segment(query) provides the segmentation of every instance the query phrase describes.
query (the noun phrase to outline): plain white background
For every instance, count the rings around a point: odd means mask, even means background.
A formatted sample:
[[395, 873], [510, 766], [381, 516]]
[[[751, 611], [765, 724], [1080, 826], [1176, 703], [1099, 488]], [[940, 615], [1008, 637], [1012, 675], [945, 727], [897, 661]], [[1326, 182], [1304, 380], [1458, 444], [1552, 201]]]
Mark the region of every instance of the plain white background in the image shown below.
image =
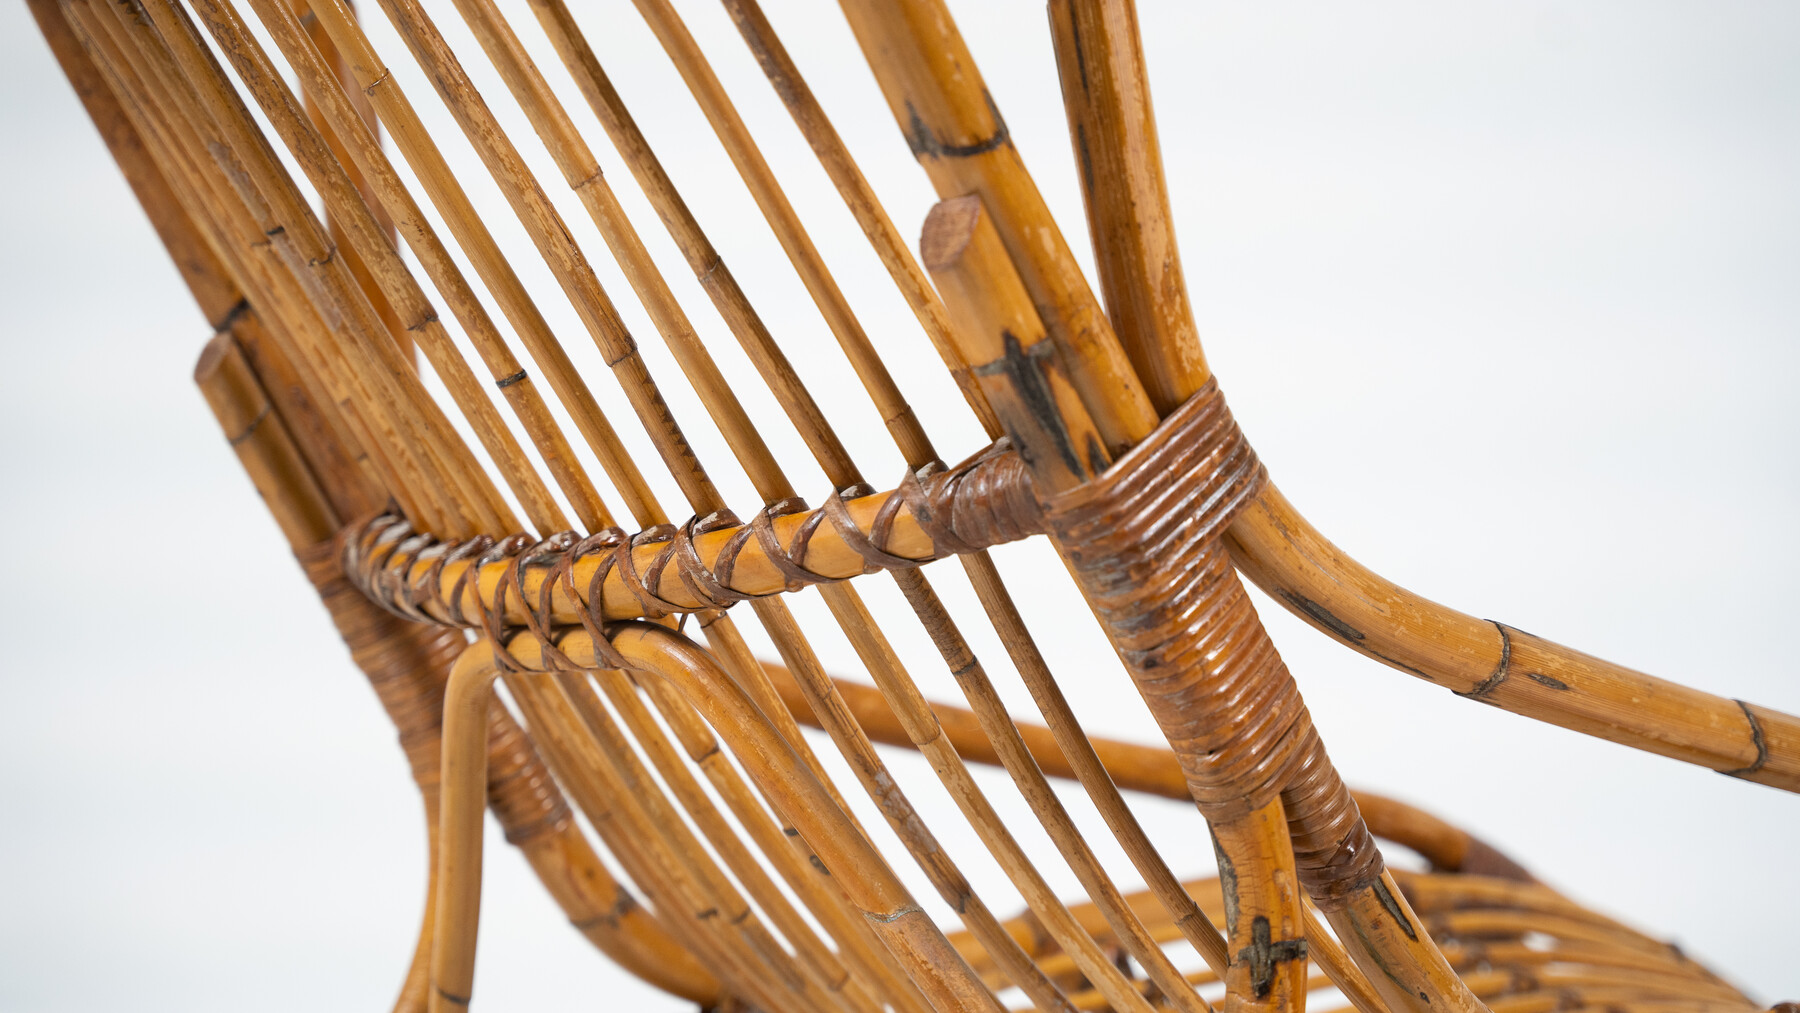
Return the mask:
[[[1288, 496], [1343, 547], [1390, 578], [1447, 603], [1709, 691], [1800, 712], [1790, 646], [1800, 603], [1800, 424], [1792, 389], [1800, 351], [1800, 7], [1776, 2], [1299, 6], [1145, 3], [1142, 15], [1182, 250], [1207, 351], [1245, 427]], [[0, 1009], [385, 1009], [410, 952], [424, 884], [420, 811], [386, 719], [339, 646], [187, 376], [207, 330], [20, 4], [0, 13], [0, 320], [9, 373], [0, 407], [0, 514], [11, 552], [0, 604], [0, 800]], [[1347, 780], [1417, 802], [1477, 832], [1580, 900], [1680, 943], [1766, 1003], [1799, 995], [1800, 799], [1477, 706], [1344, 651], [1258, 599]], [[629, 4], [580, 5], [591, 40], [718, 245], [878, 483], [901, 465], [691, 101]], [[947, 459], [973, 451], [981, 438], [718, 6], [680, 4]], [[477, 993], [486, 1009], [682, 1009], [594, 955], [496, 835], [491, 840]], [[1018, 143], [1078, 251], [1087, 247], [1040, 3], [952, 4]], [[795, 0], [768, 9], [906, 234], [932, 203], [833, 4]], [[1155, 730], [1052, 559], [1027, 545], [999, 556], [1091, 732], [1154, 741]], [[751, 375], [591, 119], [577, 112], [607, 171], [721, 362], [751, 390]], [[895, 766], [995, 909], [1018, 905], [916, 760]], [[1181, 873], [1210, 869], [1202, 826], [1189, 806], [1149, 803], [1145, 818]], [[890, 585], [861, 581], [930, 695], [956, 698]], [[755, 501], [689, 397], [670, 400], [740, 513]], [[800, 486], [816, 499], [825, 486], [763, 394], [747, 397]], [[455, 129], [377, 15], [374, 40], [441, 137]], [[439, 21], [517, 138], [531, 135], [446, 5]], [[604, 262], [604, 246], [535, 144], [525, 145], [581, 244]], [[597, 266], [661, 377], [676, 376], [615, 268]], [[856, 677], [854, 659], [809, 594], [796, 603], [829, 663]], [[587, 342], [522, 244], [517, 258], [571, 349]], [[519, 243], [502, 199], [472, 165], [466, 181], [504, 241]], [[522, 3], [507, 4], [528, 44], [580, 110]], [[971, 619], [970, 632], [1012, 701], [1024, 700], [999, 651]], [[1059, 889], [1076, 891], [1044, 840], [1026, 837]], [[971, 600], [951, 566], [930, 569], [954, 605]], [[983, 778], [1007, 814], [1024, 812], [1002, 779]], [[614, 387], [595, 383], [617, 421], [628, 419]]]

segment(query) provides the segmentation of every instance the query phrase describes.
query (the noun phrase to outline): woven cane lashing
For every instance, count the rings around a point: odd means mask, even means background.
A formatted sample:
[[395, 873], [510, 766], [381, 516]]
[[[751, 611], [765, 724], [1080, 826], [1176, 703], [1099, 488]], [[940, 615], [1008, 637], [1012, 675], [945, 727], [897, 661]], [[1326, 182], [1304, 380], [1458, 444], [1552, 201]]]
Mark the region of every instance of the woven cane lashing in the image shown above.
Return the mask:
[[[1001, 442], [954, 469], [910, 472], [893, 492], [844, 498], [834, 492], [825, 506], [808, 512], [800, 501], [784, 501], [741, 524], [728, 511], [630, 535], [616, 529], [556, 547], [527, 538], [504, 546], [486, 538], [447, 542], [416, 532], [391, 514], [370, 518], [344, 539], [342, 565], [365, 593], [391, 611], [416, 620], [479, 628], [481, 614], [501, 603], [507, 626], [570, 626], [586, 618], [597, 622], [727, 607], [740, 600], [791, 591], [812, 583], [841, 580], [879, 569], [912, 566], [1013, 541], [1041, 531], [1041, 513], [1018, 455]], [[516, 593], [503, 592], [511, 563], [528, 553], [534, 565], [520, 568]]]

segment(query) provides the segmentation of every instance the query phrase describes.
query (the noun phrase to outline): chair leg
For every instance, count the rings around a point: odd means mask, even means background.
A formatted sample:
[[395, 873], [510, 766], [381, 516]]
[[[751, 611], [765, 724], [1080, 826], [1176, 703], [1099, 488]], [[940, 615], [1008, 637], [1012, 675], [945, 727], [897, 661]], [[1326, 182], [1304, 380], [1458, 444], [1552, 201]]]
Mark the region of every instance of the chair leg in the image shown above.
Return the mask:
[[451, 669], [444, 699], [436, 896], [431, 967], [430, 1013], [455, 1013], [470, 1005], [481, 890], [483, 817], [486, 810], [488, 709], [499, 668], [492, 643], [482, 640], [470, 646]]

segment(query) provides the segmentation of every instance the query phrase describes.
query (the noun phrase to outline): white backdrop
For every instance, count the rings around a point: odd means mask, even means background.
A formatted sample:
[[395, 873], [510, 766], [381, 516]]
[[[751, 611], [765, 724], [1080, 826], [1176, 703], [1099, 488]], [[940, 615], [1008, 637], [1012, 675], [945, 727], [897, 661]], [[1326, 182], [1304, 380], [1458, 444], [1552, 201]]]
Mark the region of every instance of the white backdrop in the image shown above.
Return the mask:
[[[1288, 496], [1343, 547], [1387, 576], [1447, 603], [1715, 693], [1800, 712], [1790, 646], [1800, 599], [1800, 418], [1791, 389], [1800, 348], [1800, 7], [1778, 2], [1247, 6], [1142, 2], [1181, 246], [1207, 351], [1241, 420]], [[385, 1009], [410, 951], [424, 883], [421, 815], [388, 723], [336, 640], [187, 377], [207, 330], [23, 9], [0, 7], [0, 334], [12, 372], [0, 405], [0, 519], [12, 547], [0, 604], [0, 708], [0, 1010]], [[1345, 651], [1258, 599], [1347, 780], [1417, 802], [1472, 829], [1580, 900], [1680, 943], [1765, 1002], [1800, 996], [1798, 798], [1479, 707]], [[879, 482], [900, 472], [804, 295], [643, 24], [622, 0], [581, 7], [592, 41], [714, 238], [789, 350], [808, 352], [807, 377]], [[719, 8], [681, 3], [881, 347], [919, 362], [897, 372], [947, 458], [962, 457], [980, 438]], [[477, 985], [485, 1009], [683, 1008], [597, 958], [493, 835]], [[1086, 247], [1041, 3], [969, 1], [953, 5], [1019, 145], [1078, 249]], [[769, 11], [907, 234], [932, 202], [831, 3], [770, 1]], [[1000, 553], [1091, 731], [1152, 741], [1156, 732], [1041, 546]], [[1183, 871], [1205, 872], [1211, 859], [1190, 807], [1156, 803], [1148, 823]], [[672, 279], [687, 275], [597, 128], [593, 146]], [[374, 40], [436, 126], [454, 130], [377, 15]], [[439, 20], [509, 124], [520, 119], [446, 5]], [[966, 835], [945, 832], [997, 910], [1017, 907]], [[917, 633], [895, 622], [899, 646], [938, 698], [955, 698]], [[815, 500], [825, 487], [794, 439], [772, 422], [769, 437]], [[745, 369], [702, 297], [679, 292], [729, 370]], [[673, 398], [704, 460], [726, 460], [689, 398]], [[916, 762], [898, 760], [921, 805], [956, 820]], [[675, 375], [634, 303], [622, 307], [662, 377]], [[552, 185], [580, 243], [605, 258], [580, 206]], [[565, 84], [521, 3], [508, 4], [543, 66]], [[572, 347], [584, 342], [568, 308], [546, 294], [544, 307]], [[505, 239], [505, 204], [484, 180], [469, 183]], [[718, 475], [740, 513], [754, 502], [739, 474]], [[854, 675], [853, 655], [823, 636], [826, 659]], [[970, 597], [947, 567], [933, 567], [953, 603]], [[605, 263], [601, 279], [624, 305], [628, 289]], [[866, 579], [871, 600], [892, 607], [891, 589]]]

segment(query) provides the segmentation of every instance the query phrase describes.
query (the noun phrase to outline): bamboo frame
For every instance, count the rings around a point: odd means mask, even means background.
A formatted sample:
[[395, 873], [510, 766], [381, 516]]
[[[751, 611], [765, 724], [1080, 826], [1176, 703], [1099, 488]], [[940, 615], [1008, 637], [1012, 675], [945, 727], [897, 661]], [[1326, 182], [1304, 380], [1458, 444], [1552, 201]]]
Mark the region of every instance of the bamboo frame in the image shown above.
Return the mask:
[[[915, 260], [755, 0], [723, 4], [981, 424], [1006, 442], [947, 472], [710, 64], [667, 0], [636, 0], [859, 378], [910, 473], [895, 491], [875, 493], [676, 189], [561, 0], [532, 0], [541, 28], [730, 331], [836, 491], [817, 511], [806, 507], [687, 313], [543, 72], [493, 0], [453, 0], [763, 502], [756, 522], [740, 524], [695, 453], [580, 244], [419, 0], [378, 2], [480, 158], [598, 350], [695, 519], [678, 531], [409, 100], [343, 0], [247, 0], [305, 97], [299, 98], [231, 0], [33, 0], [33, 8], [219, 335], [197, 378], [352, 645], [367, 644], [373, 608], [333, 571], [325, 537], [342, 527], [361, 590], [402, 617], [479, 632], [445, 688], [434, 896], [399, 1009], [467, 1006], [478, 918], [481, 816], [490, 798], [554, 894], [596, 944], [640, 975], [691, 998], [827, 1013], [1003, 1007], [995, 993], [1014, 986], [1039, 1009], [1209, 1009], [1197, 986], [1224, 982], [1226, 1010], [1296, 1010], [1327, 980], [1364, 1013], [1543, 1008], [1552, 997], [1638, 1008], [1748, 1008], [1741, 995], [1657, 943], [1563, 901], [1477, 839], [1396, 802], [1344, 790], [1303, 712], [1237, 581], [1234, 566], [1312, 624], [1364, 653], [1502, 708], [1789, 790], [1800, 790], [1800, 718], [1669, 684], [1413, 597], [1350, 560], [1306, 524], [1227, 433], [1200, 470], [1244, 463], [1241, 506], [1197, 517], [1199, 555], [1140, 560], [1071, 521], [1096, 503], [1131, 528], [1136, 467], [1216, 401], [1176, 254], [1135, 12], [1131, 0], [1055, 0], [1051, 26], [1100, 275], [1098, 296], [1081, 275], [940, 0], [842, 4], [907, 142], [941, 194]], [[1048, 532], [1170, 739], [1170, 752], [1086, 736], [983, 546]], [[873, 747], [879, 741], [918, 750], [1025, 901], [1030, 922], [1003, 922], [974, 891]], [[1043, 715], [1043, 726], [1018, 724], [919, 565], [958, 554], [985, 613]], [[820, 727], [964, 928], [948, 935], [914, 904], [800, 732], [801, 721]], [[1226, 877], [1209, 889], [1182, 883], [1140, 829], [1120, 788], [1200, 801]], [[965, 694], [968, 710], [928, 702], [849, 578], [886, 568]], [[1260, 681], [1236, 701], [1298, 716], [1279, 728], [1232, 716], [1232, 736], [1203, 749], [1215, 702], [1146, 667], [1148, 635], [1188, 600], [1211, 619], [1170, 632], [1198, 686], [1228, 687], [1240, 668]], [[999, 764], [1082, 886], [1085, 902], [1060, 899], [970, 773], [968, 762]], [[830, 678], [781, 596], [812, 582], [874, 681], [874, 689]], [[1124, 894], [1051, 789], [1051, 776], [1078, 781], [1148, 887]], [[641, 534], [625, 535], [556, 420], [565, 411]], [[1446, 873], [1397, 875], [1383, 869], [1368, 830], [1415, 847]], [[564, 790], [650, 906], [633, 908], [570, 818]], [[464, 634], [381, 617], [380, 638], [443, 653]], [[746, 596], [784, 664], [758, 661], [724, 607]], [[486, 457], [467, 446], [411, 367], [416, 344]], [[324, 203], [315, 214], [250, 113], [251, 98]], [[380, 144], [385, 129], [446, 227], [441, 237]], [[1146, 568], [1125, 600], [1095, 567], [1098, 551]], [[1217, 754], [1273, 757], [1264, 783], [1239, 785]], [[513, 413], [504, 418], [455, 344], [453, 320]], [[1488, 944], [1537, 932], [1556, 939], [1557, 967], [1533, 951]], [[452, 314], [443, 320], [396, 247], [399, 236]], [[709, 648], [653, 622], [677, 613], [696, 616]], [[1163, 948], [1178, 939], [1208, 966], [1185, 972]], [[528, 803], [488, 782], [545, 785]], [[492, 700], [501, 678], [528, 731]], [[528, 374], [499, 321], [512, 329], [542, 377]], [[577, 540], [557, 494], [595, 540]], [[454, 242], [486, 292], [461, 274]]]

